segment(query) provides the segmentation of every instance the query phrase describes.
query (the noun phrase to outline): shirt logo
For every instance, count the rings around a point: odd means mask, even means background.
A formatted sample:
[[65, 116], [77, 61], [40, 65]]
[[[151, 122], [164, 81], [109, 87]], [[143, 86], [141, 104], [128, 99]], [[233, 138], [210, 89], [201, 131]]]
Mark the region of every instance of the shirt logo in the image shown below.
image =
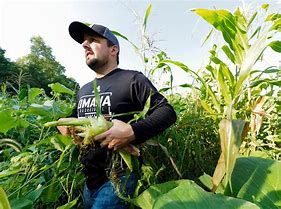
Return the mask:
[[[78, 118], [87, 117], [95, 117], [96, 115], [96, 100], [94, 94], [90, 94], [92, 95], [85, 95], [83, 96], [79, 99], [77, 108]], [[110, 97], [112, 96], [112, 92], [102, 92], [104, 93], [100, 93], [100, 102], [101, 110], [102, 114], [108, 115], [112, 115], [111, 110], [111, 101]]]

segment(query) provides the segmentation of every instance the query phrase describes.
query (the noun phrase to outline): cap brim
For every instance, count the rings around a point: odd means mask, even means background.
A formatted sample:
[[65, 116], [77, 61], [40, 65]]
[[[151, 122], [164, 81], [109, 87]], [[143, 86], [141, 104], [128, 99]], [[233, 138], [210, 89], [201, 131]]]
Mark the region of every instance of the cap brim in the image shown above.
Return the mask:
[[69, 33], [72, 38], [76, 41], [81, 44], [84, 42], [84, 35], [87, 33], [96, 33], [96, 32], [86, 25], [80, 22], [74, 21], [76, 22], [72, 22], [69, 26]]

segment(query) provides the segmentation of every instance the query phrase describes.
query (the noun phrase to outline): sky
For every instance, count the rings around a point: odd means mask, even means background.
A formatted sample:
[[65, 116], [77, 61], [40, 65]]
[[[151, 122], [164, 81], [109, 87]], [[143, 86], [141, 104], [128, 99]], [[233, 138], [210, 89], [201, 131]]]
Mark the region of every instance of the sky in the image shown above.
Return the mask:
[[[30, 52], [30, 41], [31, 37], [39, 35], [45, 40], [46, 44], [52, 48], [56, 60], [62, 64], [66, 70], [65, 74], [69, 77], [74, 78], [81, 86], [94, 78], [95, 74], [85, 65], [84, 51], [81, 45], [77, 43], [69, 36], [68, 29], [69, 24], [73, 21], [77, 21], [101, 24], [124, 35], [139, 47], [141, 42], [140, 23], [150, 2], [153, 6], [148, 21], [147, 28], [147, 32], [154, 42], [155, 46], [166, 52], [171, 59], [183, 62], [191, 69], [196, 70], [203, 66], [208, 58], [208, 52], [211, 48], [212, 44], [220, 39], [217, 37], [212, 38], [211, 41], [202, 47], [202, 43], [211, 28], [211, 26], [190, 10], [194, 8], [225, 9], [232, 11], [239, 6], [249, 10], [253, 10], [263, 3], [269, 3], [274, 11], [281, 12], [281, 0], [261, 0], [257, 1], [237, 0], [195, 0], [191, 1], [187, 0], [152, 0], [154, 1], [136, 0], [79, 0], [74, 1], [70, 0], [0, 0], [0, 47], [6, 51], [6, 57], [14, 61]], [[127, 69], [137, 70], [143, 72], [144, 66], [130, 44], [119, 37], [120, 47], [120, 62], [119, 67]], [[174, 73], [174, 81], [177, 85], [188, 82], [188, 75], [179, 69], [173, 69]], [[276, 53], [270, 53], [264, 61], [265, 64], [278, 65], [281, 60], [280, 56]]]

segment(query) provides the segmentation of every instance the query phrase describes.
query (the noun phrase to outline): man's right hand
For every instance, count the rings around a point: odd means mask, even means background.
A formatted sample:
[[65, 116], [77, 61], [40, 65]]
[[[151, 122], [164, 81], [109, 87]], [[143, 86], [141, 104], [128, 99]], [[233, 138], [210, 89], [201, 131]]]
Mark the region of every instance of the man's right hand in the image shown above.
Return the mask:
[[[74, 128], [69, 126], [57, 126], [57, 128], [62, 135], [73, 135], [74, 133]], [[73, 118], [60, 118], [59, 121], [66, 121], [73, 120]]]

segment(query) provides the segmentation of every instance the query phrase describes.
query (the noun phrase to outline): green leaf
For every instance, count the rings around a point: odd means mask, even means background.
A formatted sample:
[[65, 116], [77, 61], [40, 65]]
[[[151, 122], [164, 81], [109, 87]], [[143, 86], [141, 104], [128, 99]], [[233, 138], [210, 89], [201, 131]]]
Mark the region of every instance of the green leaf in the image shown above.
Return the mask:
[[206, 111], [210, 114], [213, 115], [215, 115], [215, 113], [208, 103], [203, 100], [200, 100], [200, 103], [205, 110]]
[[254, 32], [249, 39], [250, 40], [258, 33], [260, 32], [261, 28], [261, 26], [259, 26]]
[[203, 78], [196, 73], [188, 68], [186, 65], [178, 61], [168, 60], [163, 60], [159, 63], [169, 63], [173, 64], [177, 66], [186, 72], [191, 74], [196, 76], [194, 77], [199, 80], [203, 84], [206, 89], [207, 93], [211, 96], [213, 103], [218, 112], [220, 112], [220, 104], [214, 93], [210, 87], [204, 80]]
[[53, 110], [52, 106], [48, 105], [35, 104], [31, 104], [28, 109], [28, 111], [30, 114], [42, 116], [47, 116], [51, 118], [53, 114]]
[[269, 8], [269, 4], [265, 3], [261, 5], [261, 8], [267, 10]]
[[[207, 188], [211, 191], [213, 185], [212, 184], [212, 177], [209, 175], [205, 173], [199, 177], [199, 181]], [[216, 193], [220, 193], [222, 194], [224, 193], [224, 189], [223, 186], [220, 186], [216, 191]]]
[[254, 14], [253, 14], [248, 22], [248, 28], [252, 23], [253, 21], [256, 17], [258, 13], [259, 12], [255, 11]]
[[232, 101], [231, 93], [229, 87], [226, 83], [226, 78], [225, 80], [223, 69], [223, 65], [220, 65], [220, 67], [218, 73], [218, 84], [219, 82], [220, 91], [225, 101], [226, 106], [230, 105], [230, 104]]
[[35, 208], [33, 206], [33, 202], [30, 200], [25, 198], [25, 197], [21, 197], [23, 198], [15, 199], [11, 200], [11, 208], [14, 209], [31, 209]]
[[275, 51], [281, 53], [281, 41], [274, 41], [270, 43], [269, 46]]
[[281, 18], [277, 20], [276, 20], [273, 25], [270, 29], [270, 31], [275, 30], [279, 30], [281, 27]]
[[132, 158], [134, 156], [132, 156], [128, 153], [120, 150], [119, 153], [122, 158], [125, 162], [131, 172], [132, 172], [134, 167], [133, 165]]
[[212, 178], [212, 183], [213, 185], [211, 190], [212, 192], [216, 192], [219, 187], [220, 186], [222, 182], [226, 172], [225, 168], [225, 164], [224, 153], [221, 153]]
[[210, 37], [214, 30], [215, 29], [211, 29], [210, 31], [203, 42], [201, 46], [203, 46], [207, 41]]
[[146, 10], [146, 12], [144, 17], [143, 28], [144, 26], [144, 31], [146, 31], [147, 21], [151, 11], [152, 5], [153, 4], [149, 4], [149, 5]]
[[243, 120], [230, 120], [224, 119], [220, 122], [219, 126], [219, 130], [221, 145], [222, 154], [224, 155], [225, 167], [226, 178], [226, 182], [230, 181], [229, 180], [235, 164], [236, 159], [240, 145], [242, 136], [246, 122]]
[[273, 21], [278, 19], [281, 18], [281, 14], [277, 13], [273, 13], [273, 14], [268, 15], [265, 21]]
[[267, 33], [263, 33], [254, 43], [248, 50], [241, 66], [240, 72], [235, 88], [233, 98], [234, 96], [234, 98], [240, 94], [244, 81], [248, 78], [251, 72], [252, 68], [267, 46], [266, 39], [267, 41]]
[[116, 31], [112, 31], [113, 34], [122, 38], [130, 43], [133, 47], [135, 51], [139, 51], [139, 48], [125, 36], [122, 34]]
[[48, 85], [52, 90], [53, 92], [58, 93], [64, 93], [72, 95], [76, 94], [75, 93], [75, 92], [63, 85], [59, 83], [53, 83]]
[[23, 170], [19, 168], [10, 168], [6, 170], [0, 172], [0, 179], [5, 177], [19, 173], [19, 172]]
[[93, 88], [95, 96], [96, 106], [96, 117], [98, 118], [101, 114], [101, 100], [97, 85], [96, 78], [93, 82]]
[[2, 138], [4, 139], [0, 139], [0, 147], [5, 146], [9, 146], [13, 148], [16, 152], [20, 152], [22, 149], [22, 148], [21, 144], [16, 141], [17, 140], [6, 138]]
[[30, 103], [34, 102], [34, 99], [41, 94], [45, 93], [44, 92], [44, 90], [40, 88], [32, 88], [28, 90], [28, 102]]
[[0, 189], [0, 209], [11, 209], [7, 196], [5, 192], [2, 188], [1, 186]]
[[18, 98], [20, 101], [24, 99], [25, 97], [26, 99], [27, 93], [27, 89], [25, 88], [21, 88], [19, 93], [18, 94]]
[[258, 209], [259, 207], [252, 203], [247, 201], [230, 197], [225, 196], [221, 194], [215, 194], [205, 191], [197, 185], [192, 181], [188, 180], [179, 180], [177, 181], [172, 181], [161, 184], [154, 185], [150, 187], [135, 199], [135, 203], [140, 207], [144, 209], [192, 209], [196, 208], [201, 209], [224, 209], [228, 208], [243, 209]]
[[281, 208], [281, 162], [276, 160], [266, 159], [261, 158], [257, 157], [242, 157], [237, 159], [233, 173], [231, 177], [232, 187], [232, 191], [228, 186], [225, 192], [226, 195], [230, 195], [235, 197], [244, 199], [249, 201], [254, 202], [264, 209], [276, 209]]
[[233, 63], [235, 64], [235, 58], [233, 54], [227, 45], [223, 45], [222, 48], [222, 49], [225, 53], [226, 55], [232, 62]]
[[77, 204], [78, 198], [75, 199], [68, 203], [62, 206], [57, 207], [57, 209], [71, 209], [72, 208]]
[[10, 110], [6, 110], [1, 112], [0, 113], [0, 132], [5, 134], [11, 129], [16, 127], [17, 126], [17, 122], [16, 117], [15, 119], [12, 115], [12, 111]]
[[34, 202], [39, 198], [42, 193], [44, 189], [45, 188], [41, 185], [39, 186], [38, 187], [38, 188], [32, 191], [25, 196], [25, 198], [31, 200], [33, 202]]

